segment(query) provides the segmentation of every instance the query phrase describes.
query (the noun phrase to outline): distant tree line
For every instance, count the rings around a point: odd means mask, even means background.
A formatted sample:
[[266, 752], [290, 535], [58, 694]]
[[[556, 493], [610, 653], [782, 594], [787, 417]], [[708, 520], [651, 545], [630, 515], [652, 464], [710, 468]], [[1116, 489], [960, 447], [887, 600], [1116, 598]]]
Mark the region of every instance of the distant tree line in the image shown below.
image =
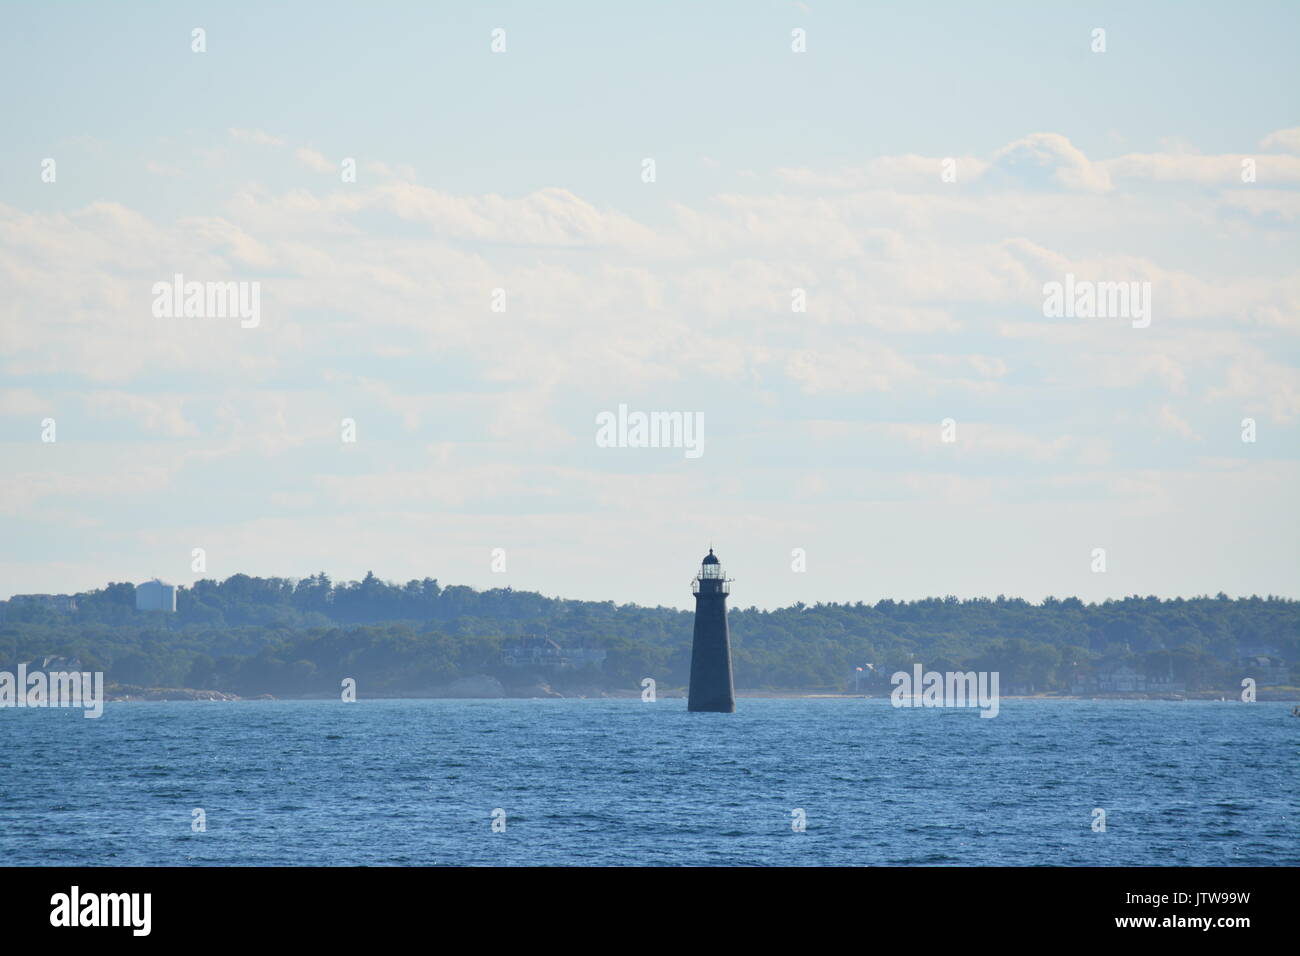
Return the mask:
[[[475, 674], [518, 680], [521, 672], [502, 663], [502, 648], [521, 635], [547, 636], [562, 645], [605, 648], [605, 664], [548, 676], [557, 687], [632, 690], [648, 675], [667, 688], [688, 683], [692, 613], [670, 608], [559, 599], [507, 588], [480, 591], [427, 578], [396, 585], [367, 574], [362, 581], [334, 583], [324, 572], [301, 580], [238, 575], [178, 589], [176, 614], [135, 611], [134, 585], [122, 582], [77, 595], [77, 611], [67, 614], [36, 605], [10, 605], [0, 628], [0, 667], [48, 655], [79, 657], [86, 669], [105, 670], [110, 681], [128, 685], [209, 688], [245, 695], [337, 694], [342, 677], [354, 677], [365, 693], [422, 693]], [[1003, 693], [1067, 691], [1077, 676], [1120, 661], [1143, 673], [1172, 676], [1191, 689], [1232, 689], [1244, 655], [1265, 653], [1293, 665], [1300, 659], [1300, 602], [1277, 597], [1232, 599], [1219, 596], [1166, 600], [1138, 596], [1096, 604], [1051, 597], [1036, 605], [1017, 598], [935, 598], [906, 602], [798, 604], [777, 610], [733, 609], [729, 615], [738, 688], [845, 690], [860, 673], [863, 689], [888, 689], [888, 675], [919, 662], [928, 670], [998, 670]]]

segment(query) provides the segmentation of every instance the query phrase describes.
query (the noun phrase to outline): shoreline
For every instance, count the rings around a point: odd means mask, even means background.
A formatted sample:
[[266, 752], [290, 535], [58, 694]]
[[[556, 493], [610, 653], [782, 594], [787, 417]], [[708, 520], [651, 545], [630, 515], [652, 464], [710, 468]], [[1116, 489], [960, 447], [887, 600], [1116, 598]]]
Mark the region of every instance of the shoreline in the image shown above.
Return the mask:
[[[302, 700], [338, 700], [338, 695], [328, 694], [277, 696], [269, 694], [244, 697], [228, 692], [187, 688], [130, 688], [105, 692], [105, 700], [111, 702], [242, 702]], [[461, 694], [403, 692], [363, 695], [358, 699], [381, 700], [458, 700], [639, 699], [640, 691], [626, 691], [562, 694], [552, 691], [546, 694], [513, 693], [491, 696], [477, 696]], [[1203, 691], [1180, 694], [1117, 693], [1089, 695], [1053, 694], [999, 695], [1001, 701], [1041, 700], [1046, 701], [1163, 701], [1173, 703], [1196, 701], [1239, 703], [1239, 698], [1219, 692]], [[735, 695], [738, 700], [780, 699], [785, 700], [889, 700], [889, 692], [874, 694], [846, 693], [808, 690], [738, 690]], [[1257, 702], [1300, 702], [1300, 689], [1281, 687], [1276, 689], [1260, 688], [1257, 692]], [[660, 699], [685, 699], [685, 692], [674, 692], [658, 694]]]

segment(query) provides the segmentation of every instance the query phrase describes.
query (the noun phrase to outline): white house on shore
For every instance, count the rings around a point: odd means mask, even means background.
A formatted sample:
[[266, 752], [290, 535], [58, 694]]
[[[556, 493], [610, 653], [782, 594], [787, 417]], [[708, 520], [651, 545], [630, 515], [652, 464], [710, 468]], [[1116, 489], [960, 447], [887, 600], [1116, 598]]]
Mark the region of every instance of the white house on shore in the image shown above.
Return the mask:
[[136, 609], [146, 611], [161, 611], [172, 613], [176, 612], [176, 588], [156, 578], [150, 581], [137, 585], [135, 590], [136, 604]]

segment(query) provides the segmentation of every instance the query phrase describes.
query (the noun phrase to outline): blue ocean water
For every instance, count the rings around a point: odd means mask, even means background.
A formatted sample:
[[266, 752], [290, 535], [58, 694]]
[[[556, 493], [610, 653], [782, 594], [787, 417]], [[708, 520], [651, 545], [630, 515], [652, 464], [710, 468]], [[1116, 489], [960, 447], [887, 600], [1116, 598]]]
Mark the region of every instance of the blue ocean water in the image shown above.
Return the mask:
[[[84, 719], [78, 710], [0, 709], [0, 861], [21, 865], [385, 864], [790, 865], [1275, 865], [1300, 863], [1300, 724], [1285, 703], [1003, 700], [997, 718], [981, 719], [976, 710], [891, 708], [887, 699], [741, 699], [735, 715], [688, 714], [683, 700], [546, 699], [108, 703], [102, 719]], [[193, 809], [205, 812], [207, 832], [191, 832]], [[1106, 832], [1092, 831], [1094, 807], [1106, 810]], [[492, 832], [492, 813], [505, 810], [505, 832]], [[806, 814], [806, 832], [792, 830], [795, 808]]]

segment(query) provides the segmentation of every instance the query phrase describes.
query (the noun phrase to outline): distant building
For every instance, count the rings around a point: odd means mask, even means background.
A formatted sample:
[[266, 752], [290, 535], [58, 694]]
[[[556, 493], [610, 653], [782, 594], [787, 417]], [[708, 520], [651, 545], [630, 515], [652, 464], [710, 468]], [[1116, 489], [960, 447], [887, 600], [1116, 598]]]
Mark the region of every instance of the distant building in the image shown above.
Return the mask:
[[1116, 693], [1154, 693], [1181, 694], [1186, 690], [1185, 682], [1175, 678], [1171, 672], [1165, 675], [1149, 675], [1138, 670], [1125, 661], [1102, 662], [1090, 671], [1076, 671], [1071, 681], [1070, 690], [1071, 694]]
[[136, 600], [136, 609], [144, 611], [161, 611], [172, 613], [176, 612], [176, 588], [156, 578], [136, 586], [135, 594]]
[[10, 608], [17, 609], [23, 606], [38, 606], [59, 613], [74, 613], [77, 609], [77, 604], [74, 596], [65, 594], [27, 594], [25, 595], [13, 595], [7, 603]]
[[47, 673], [54, 672], [72, 672], [81, 671], [83, 666], [79, 656], [66, 657], [60, 656], [49, 655], [26, 662], [26, 669], [30, 672], [38, 671]]
[[1132, 692], [1145, 691], [1145, 676], [1126, 663], [1119, 663], [1099, 670], [1098, 677], [1098, 689], [1102, 692]]
[[502, 648], [502, 664], [513, 667], [538, 667], [558, 669], [603, 663], [607, 653], [604, 649], [580, 647], [563, 647], [552, 639], [534, 636], [524, 636]]
[[1260, 655], [1241, 659], [1237, 665], [1243, 677], [1252, 677], [1258, 685], [1286, 685], [1290, 683], [1290, 669], [1284, 661], [1279, 658]]

